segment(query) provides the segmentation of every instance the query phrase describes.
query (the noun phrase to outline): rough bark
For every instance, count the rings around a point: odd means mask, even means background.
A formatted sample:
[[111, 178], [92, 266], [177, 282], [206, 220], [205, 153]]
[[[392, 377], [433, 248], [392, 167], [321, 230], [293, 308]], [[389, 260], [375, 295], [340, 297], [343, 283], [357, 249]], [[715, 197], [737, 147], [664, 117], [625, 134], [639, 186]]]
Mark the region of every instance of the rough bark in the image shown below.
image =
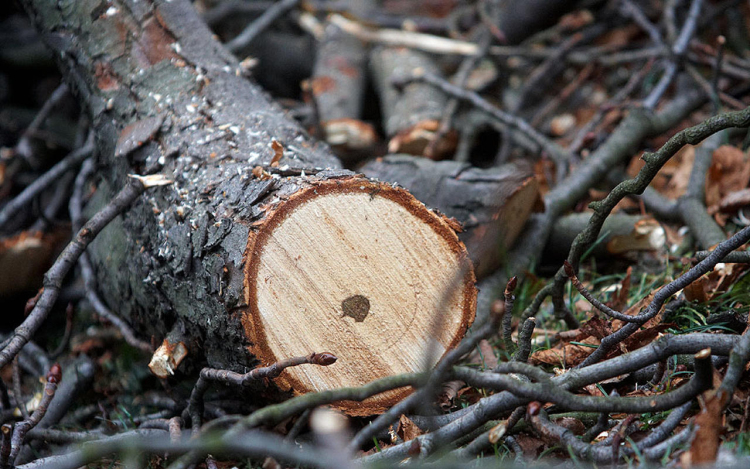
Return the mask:
[[496, 270], [521, 231], [535, 206], [541, 205], [537, 182], [529, 166], [522, 164], [508, 164], [488, 169], [475, 168], [466, 163], [447, 161], [438, 162], [406, 155], [393, 155], [373, 161], [362, 167], [361, 171], [368, 176], [402, 185], [420, 200], [462, 224], [462, 231], [459, 236], [467, 247], [479, 278]]
[[[445, 348], [455, 343], [473, 318], [475, 292], [472, 273], [465, 269], [465, 251], [444, 219], [428, 210], [405, 191], [369, 181], [342, 169], [325, 145], [314, 142], [252, 83], [243, 78], [237, 61], [225, 51], [186, 1], [120, 1], [105, 3], [95, 0], [49, 2], [30, 0], [23, 2], [59, 61], [68, 81], [90, 113], [99, 149], [100, 181], [92, 207], [104, 201], [124, 182], [128, 173], [162, 173], [175, 182], [141, 197], [126, 216], [116, 219], [93, 244], [91, 254], [98, 273], [100, 290], [115, 311], [158, 344], [166, 336], [182, 338], [190, 355], [214, 367], [245, 371], [259, 362], [287, 358], [266, 355], [263, 333], [249, 278], [258, 268], [261, 242], [293, 215], [292, 209], [331, 193], [345, 197], [366, 195], [412, 220], [421, 220], [432, 238], [416, 240], [407, 235], [402, 242], [408, 252], [412, 243], [453, 253], [448, 272], [439, 278], [429, 274], [424, 282], [433, 282], [428, 300], [415, 305], [415, 318], [434, 313], [430, 309], [440, 298], [436, 289], [461, 284], [447, 295], [451, 310], [458, 313], [454, 337], [440, 341]], [[351, 333], [354, 314], [333, 310], [331, 329]], [[364, 414], [379, 410], [405, 394], [406, 390], [368, 407], [354, 408], [352, 403], [342, 405], [354, 413]], [[339, 363], [349, 373], [370, 380], [368, 360]], [[405, 261], [422, 262], [420, 257], [394, 260], [393, 272], [408, 271], [414, 276], [423, 274]], [[288, 379], [301, 393], [316, 388], [299, 377]], [[373, 279], [394, 278], [387, 272], [370, 272]], [[293, 274], [293, 261], [288, 272], [278, 272], [280, 281]], [[456, 283], [449, 282], [453, 271], [464, 273]], [[364, 220], [353, 220], [352, 225], [368, 226]], [[271, 168], [282, 151], [278, 169]], [[340, 356], [348, 351], [326, 350]], [[277, 174], [260, 171], [259, 164]], [[369, 352], [391, 354], [389, 349]]]

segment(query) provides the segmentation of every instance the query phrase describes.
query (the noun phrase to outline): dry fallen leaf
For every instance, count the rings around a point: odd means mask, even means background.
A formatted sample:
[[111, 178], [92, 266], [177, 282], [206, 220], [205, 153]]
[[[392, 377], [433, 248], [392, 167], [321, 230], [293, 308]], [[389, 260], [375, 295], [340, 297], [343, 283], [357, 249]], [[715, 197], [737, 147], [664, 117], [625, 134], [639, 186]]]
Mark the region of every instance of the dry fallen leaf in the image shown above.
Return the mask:
[[723, 412], [725, 404], [727, 403], [728, 397], [725, 393], [717, 393], [704, 399], [701, 412], [695, 419], [697, 429], [688, 454], [689, 465], [693, 465], [710, 464], [715, 462], [724, 428], [723, 421]]
[[558, 366], [562, 364], [567, 368], [575, 366], [581, 362], [593, 352], [600, 343], [595, 337], [588, 337], [580, 341], [580, 343], [586, 345], [577, 345], [578, 342], [562, 344], [550, 349], [537, 351], [531, 355], [530, 360], [531, 364], [539, 364], [543, 363]]
[[712, 213], [717, 211], [720, 203], [724, 197], [732, 193], [747, 188], [750, 181], [750, 162], [745, 156], [744, 152], [738, 148], [729, 145], [725, 145], [720, 147], [714, 152], [712, 162], [707, 175], [705, 185], [705, 201], [706, 205]]
[[693, 282], [683, 289], [684, 294], [687, 301], [692, 302], [697, 302], [704, 305], [708, 300], [708, 295], [706, 289], [707, 285], [707, 281], [706, 277], [701, 277]]
[[272, 140], [272, 147], [274, 152], [274, 156], [272, 158], [270, 164], [271, 167], [279, 167], [279, 162], [283, 156], [284, 152], [283, 147], [277, 140]]
[[609, 305], [613, 309], [619, 311], [623, 309], [627, 306], [628, 298], [630, 293], [630, 289], [632, 276], [632, 265], [627, 268], [626, 274], [620, 284], [620, 287], [614, 295]]
[[400, 437], [405, 441], [410, 441], [424, 433], [414, 422], [404, 415], [401, 415], [399, 422], [399, 428], [397, 432]]

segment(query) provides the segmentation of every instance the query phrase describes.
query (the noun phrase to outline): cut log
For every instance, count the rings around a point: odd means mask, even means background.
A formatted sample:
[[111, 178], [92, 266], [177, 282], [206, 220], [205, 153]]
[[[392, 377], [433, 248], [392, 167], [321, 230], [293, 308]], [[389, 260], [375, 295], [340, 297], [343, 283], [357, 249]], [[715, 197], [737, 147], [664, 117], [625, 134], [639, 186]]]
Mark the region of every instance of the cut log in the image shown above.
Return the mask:
[[[336, 367], [312, 367], [291, 369], [279, 379], [294, 389], [329, 389], [342, 386], [357, 386], [383, 376], [418, 370], [424, 359], [424, 352], [434, 340], [443, 352], [456, 344], [473, 319], [474, 299], [473, 275], [454, 232], [444, 220], [427, 210], [404, 190], [354, 177], [309, 182], [288, 198], [278, 201], [251, 233], [245, 261], [246, 301], [249, 313], [242, 319], [254, 354], [270, 362], [287, 357], [309, 354], [311, 350], [327, 350], [339, 357]], [[395, 396], [404, 396], [404, 392], [374, 398], [369, 405], [384, 409]], [[440, 327], [435, 325], [437, 315], [443, 315]]]
[[[91, 211], [124, 184], [127, 173], [162, 173], [175, 183], [151, 190], [104, 230], [90, 247], [101, 292], [113, 310], [154, 343], [169, 342], [160, 352], [161, 371], [173, 373], [180, 360], [173, 354], [186, 352], [197, 364], [243, 372], [254, 366], [314, 352], [332, 352], [339, 360], [331, 367], [298, 367], [285, 370], [277, 384], [299, 393], [363, 384], [393, 373], [420, 371], [434, 340], [442, 353], [458, 342], [473, 319], [475, 306], [474, 278], [466, 252], [447, 219], [431, 211], [404, 190], [344, 171], [325, 145], [314, 142], [252, 83], [243, 78], [238, 62], [220, 46], [187, 1], [126, 1], [105, 9], [98, 0], [69, 1], [64, 9], [43, 0], [26, 0], [26, 6], [90, 114], [98, 138], [100, 171]], [[364, 415], [382, 411], [410, 392], [403, 388], [361, 403], [343, 402], [338, 406], [350, 414]]]
[[[374, 83], [379, 95], [384, 119], [384, 128], [389, 138], [388, 151], [392, 153], [405, 153], [415, 155], [422, 155], [426, 147], [432, 140], [438, 128], [447, 103], [447, 97], [434, 87], [424, 83], [411, 83], [398, 90], [392, 82], [394, 77], [408, 77], [416, 70], [420, 69], [440, 76], [440, 71], [430, 56], [424, 53], [401, 47], [386, 47], [378, 46], [371, 51], [370, 62]], [[456, 148], [457, 136], [455, 132], [448, 132], [443, 139], [435, 145], [434, 155], [436, 159], [444, 158]]]
[[450, 161], [435, 162], [424, 158], [417, 158], [406, 155], [392, 155], [369, 163], [361, 168], [366, 175], [390, 182], [397, 182], [421, 200], [462, 224], [463, 230], [460, 237], [467, 247], [479, 278], [492, 272], [499, 267], [506, 252], [517, 238], [534, 208], [540, 205], [539, 186], [529, 166], [521, 164], [508, 164], [489, 169], [474, 168], [467, 164]]
[[365, 150], [371, 150], [376, 141], [376, 134], [372, 126], [362, 121], [362, 107], [366, 81], [366, 70], [367, 48], [363, 42], [356, 38], [343, 32], [340, 28], [330, 23], [326, 23], [323, 34], [319, 42], [313, 76], [308, 85], [316, 104], [321, 126], [327, 142], [332, 145], [341, 158], [352, 160], [362, 159]]

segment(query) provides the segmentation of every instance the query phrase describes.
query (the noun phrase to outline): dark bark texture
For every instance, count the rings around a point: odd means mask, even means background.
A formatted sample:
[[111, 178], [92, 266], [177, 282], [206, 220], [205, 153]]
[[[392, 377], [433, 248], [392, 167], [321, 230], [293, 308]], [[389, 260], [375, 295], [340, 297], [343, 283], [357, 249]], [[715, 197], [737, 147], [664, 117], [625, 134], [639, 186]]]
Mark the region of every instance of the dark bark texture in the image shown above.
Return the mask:
[[[234, 57], [223, 49], [187, 1], [123, 1], [73, 0], [54, 2], [28, 0], [23, 2], [65, 72], [66, 79], [88, 109], [96, 132], [101, 179], [93, 206], [103, 202], [126, 181], [127, 173], [161, 173], [175, 180], [172, 185], [156, 189], [141, 197], [127, 215], [117, 219], [94, 243], [91, 254], [97, 269], [101, 292], [118, 313], [158, 343], [172, 328], [185, 338], [189, 351], [203, 349], [209, 364], [241, 370], [252, 365], [239, 319], [243, 301], [243, 253], [252, 223], [263, 215], [262, 202], [270, 197], [296, 191], [295, 179], [255, 178], [251, 172], [255, 165], [269, 164], [274, 154], [271, 144], [274, 139], [285, 147], [281, 166], [340, 168], [340, 164], [323, 145], [315, 143], [253, 84], [244, 78]], [[330, 172], [316, 176], [324, 179], [337, 174]]]
[[504, 165], [487, 169], [473, 167], [467, 163], [448, 161], [436, 162], [428, 159], [404, 155], [393, 155], [370, 162], [360, 169], [365, 175], [401, 185], [426, 204], [457, 220], [462, 226], [463, 231], [458, 236], [464, 242], [475, 265], [477, 277], [490, 273], [500, 266], [505, 253], [519, 234], [535, 205], [541, 205], [538, 193], [538, 187], [530, 166], [522, 163]]

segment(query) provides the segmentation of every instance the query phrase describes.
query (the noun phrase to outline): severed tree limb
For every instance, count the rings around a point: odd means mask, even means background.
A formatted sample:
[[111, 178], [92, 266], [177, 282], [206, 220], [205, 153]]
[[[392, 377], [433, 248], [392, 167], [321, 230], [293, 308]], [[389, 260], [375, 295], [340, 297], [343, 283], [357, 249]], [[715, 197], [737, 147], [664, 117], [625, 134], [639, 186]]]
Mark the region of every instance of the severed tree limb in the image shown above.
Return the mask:
[[[392, 77], [408, 75], [419, 71], [437, 77], [440, 70], [433, 58], [424, 53], [406, 48], [382, 47], [372, 48], [370, 55], [370, 66], [375, 86], [380, 96], [381, 108], [384, 114], [384, 129], [389, 139], [388, 148], [389, 153], [404, 153], [416, 155], [422, 155], [435, 136], [447, 104], [447, 97], [439, 90], [427, 84], [414, 81], [408, 83], [394, 82]], [[434, 157], [440, 159], [447, 154], [451, 154], [456, 140], [446, 133], [442, 140], [434, 144]]]
[[315, 63], [312, 77], [303, 86], [308, 88], [319, 119], [319, 124], [325, 139], [337, 152], [343, 158], [351, 162], [355, 162], [365, 157], [375, 143], [377, 138], [374, 128], [369, 124], [362, 121], [362, 111], [367, 80], [367, 63], [368, 49], [362, 41], [345, 33], [336, 25], [328, 22], [322, 27], [323, 34], [318, 40]]

